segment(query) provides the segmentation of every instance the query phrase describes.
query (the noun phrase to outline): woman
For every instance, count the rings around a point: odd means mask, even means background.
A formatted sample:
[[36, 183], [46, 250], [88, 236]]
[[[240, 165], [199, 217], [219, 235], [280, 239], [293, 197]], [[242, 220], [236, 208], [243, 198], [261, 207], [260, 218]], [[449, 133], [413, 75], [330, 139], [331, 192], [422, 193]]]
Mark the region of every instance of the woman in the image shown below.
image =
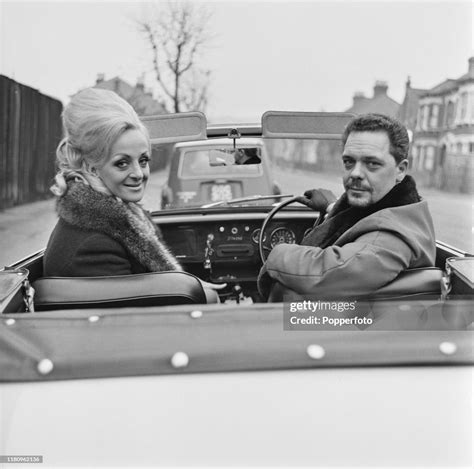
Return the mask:
[[[151, 147], [148, 132], [131, 106], [114, 92], [90, 88], [82, 91], [74, 96], [63, 112], [64, 139], [60, 143], [57, 150], [58, 172], [51, 190], [58, 197], [57, 208], [59, 220], [51, 235], [44, 257], [44, 276], [105, 276], [135, 274], [147, 272], [183, 270], [178, 261], [168, 249], [148, 214], [137, 204], [143, 197], [150, 171], [149, 166]], [[225, 286], [202, 282], [205, 287], [219, 289]]]

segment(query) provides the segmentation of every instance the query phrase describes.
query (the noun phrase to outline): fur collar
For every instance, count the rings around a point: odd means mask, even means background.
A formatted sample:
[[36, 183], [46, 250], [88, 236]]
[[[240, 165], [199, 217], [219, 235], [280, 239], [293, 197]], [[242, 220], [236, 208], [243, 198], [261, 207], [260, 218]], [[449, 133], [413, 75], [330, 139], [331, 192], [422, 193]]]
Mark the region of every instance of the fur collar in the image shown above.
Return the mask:
[[364, 208], [358, 208], [348, 205], [346, 193], [338, 200], [327, 218], [322, 224], [315, 227], [302, 241], [301, 245], [313, 246], [324, 248], [334, 244], [339, 237], [358, 222], [364, 218], [383, 209], [412, 204], [422, 200], [417, 191], [414, 179], [407, 174], [402, 181], [394, 186], [383, 198], [374, 204]]
[[66, 222], [80, 229], [100, 232], [112, 238], [122, 244], [132, 257], [151, 272], [170, 270], [182, 270], [180, 265], [164, 243], [150, 218], [141, 207], [133, 203], [126, 203], [111, 196], [98, 192], [81, 182], [69, 182], [66, 194], [58, 200], [57, 205], [58, 215]]

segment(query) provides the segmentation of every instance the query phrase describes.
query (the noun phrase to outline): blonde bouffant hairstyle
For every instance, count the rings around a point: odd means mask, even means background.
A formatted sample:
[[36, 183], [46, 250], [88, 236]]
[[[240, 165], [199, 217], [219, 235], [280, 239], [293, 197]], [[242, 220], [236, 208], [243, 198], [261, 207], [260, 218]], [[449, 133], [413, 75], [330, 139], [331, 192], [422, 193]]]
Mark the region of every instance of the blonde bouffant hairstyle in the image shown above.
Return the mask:
[[100, 178], [96, 175], [95, 168], [101, 168], [110, 156], [111, 148], [118, 138], [127, 130], [141, 130], [150, 143], [148, 132], [131, 105], [112, 91], [94, 88], [89, 88], [75, 94], [63, 111], [62, 116], [64, 135], [56, 150], [56, 161], [58, 169], [51, 191], [57, 196], [62, 197], [67, 191], [67, 181], [74, 180], [79, 180], [100, 192], [110, 194]]

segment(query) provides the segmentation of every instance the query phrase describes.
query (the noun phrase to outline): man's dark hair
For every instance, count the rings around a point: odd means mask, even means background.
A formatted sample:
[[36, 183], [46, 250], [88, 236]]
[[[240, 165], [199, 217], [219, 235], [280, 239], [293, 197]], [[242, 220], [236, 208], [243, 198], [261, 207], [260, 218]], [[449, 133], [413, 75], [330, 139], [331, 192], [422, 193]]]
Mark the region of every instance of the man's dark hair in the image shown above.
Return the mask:
[[386, 131], [390, 142], [390, 153], [394, 158], [397, 164], [403, 160], [408, 158], [409, 142], [409, 138], [408, 133], [404, 125], [396, 119], [382, 114], [373, 113], [356, 116], [346, 127], [342, 136], [342, 142], [344, 146], [351, 132], [375, 131]]
[[258, 153], [257, 148], [245, 148], [244, 150], [244, 154], [249, 157], [258, 157]]

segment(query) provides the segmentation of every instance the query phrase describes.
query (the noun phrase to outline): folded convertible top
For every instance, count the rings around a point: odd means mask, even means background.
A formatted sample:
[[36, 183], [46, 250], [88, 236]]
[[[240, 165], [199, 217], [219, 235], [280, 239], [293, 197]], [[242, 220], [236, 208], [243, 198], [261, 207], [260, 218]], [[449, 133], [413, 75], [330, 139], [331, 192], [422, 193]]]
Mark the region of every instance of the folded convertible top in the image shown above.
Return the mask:
[[371, 327], [352, 324], [335, 330], [283, 330], [283, 304], [275, 304], [226, 307], [226, 311], [219, 305], [187, 305], [164, 307], [74, 310], [39, 313], [4, 315], [0, 322], [0, 381], [20, 381], [213, 372], [331, 367], [421, 365], [464, 365], [474, 363], [471, 316], [472, 300], [463, 301], [435, 302], [426, 307], [414, 302], [384, 304], [384, 311], [392, 311], [378, 318]]

